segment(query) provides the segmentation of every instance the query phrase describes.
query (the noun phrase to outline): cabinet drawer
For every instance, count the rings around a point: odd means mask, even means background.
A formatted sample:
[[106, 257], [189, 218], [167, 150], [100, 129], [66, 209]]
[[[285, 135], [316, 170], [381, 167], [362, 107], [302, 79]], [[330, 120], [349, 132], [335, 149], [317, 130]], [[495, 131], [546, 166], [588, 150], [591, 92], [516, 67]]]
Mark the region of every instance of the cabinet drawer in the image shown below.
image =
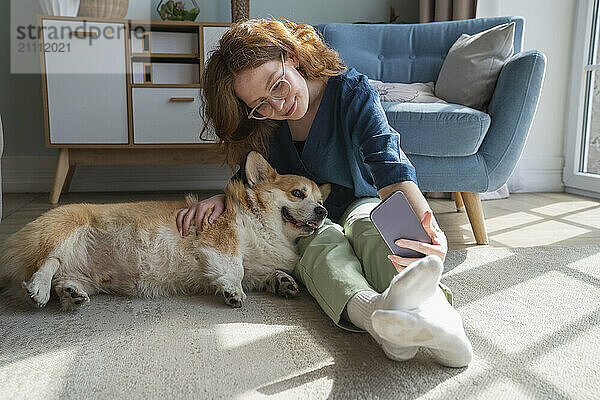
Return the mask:
[[[209, 142], [200, 140], [199, 136], [203, 126], [200, 114], [201, 89], [191, 88], [133, 88], [133, 118], [134, 144], [207, 143]], [[216, 138], [211, 131], [211, 138]], [[204, 137], [208, 136], [206, 132]]]
[[43, 35], [46, 52], [44, 53], [46, 61], [46, 73], [53, 74], [114, 74], [125, 75], [126, 71], [125, 56], [125, 24], [119, 23], [54, 20], [43, 20]]
[[48, 104], [49, 138], [51, 144], [128, 144], [127, 97], [124, 24], [93, 22], [54, 20], [43, 20], [43, 40], [48, 51], [43, 52], [45, 67]]

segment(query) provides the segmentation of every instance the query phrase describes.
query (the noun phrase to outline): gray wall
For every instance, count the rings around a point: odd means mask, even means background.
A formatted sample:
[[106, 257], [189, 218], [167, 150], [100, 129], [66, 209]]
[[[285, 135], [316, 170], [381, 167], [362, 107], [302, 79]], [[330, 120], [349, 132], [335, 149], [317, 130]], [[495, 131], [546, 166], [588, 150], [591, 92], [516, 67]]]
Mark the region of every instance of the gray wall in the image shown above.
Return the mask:
[[[35, 14], [42, 12], [37, 0], [2, 0], [0, 16], [0, 112], [3, 116], [5, 141], [4, 156], [40, 155], [52, 156], [57, 154], [57, 150], [45, 148], [43, 125], [43, 109], [40, 74], [10, 74], [10, 62], [11, 12], [25, 12], [31, 16], [31, 21], [36, 21]], [[319, 0], [290, 1], [272, 0], [251, 0], [251, 17], [263, 17], [268, 16], [283, 17], [300, 22], [316, 24], [326, 22], [387, 21], [389, 13], [389, 6], [394, 5], [397, 14], [402, 12], [409, 20], [417, 20], [418, 0], [374, 0], [370, 1], [354, 0], [330, 0], [326, 2]], [[230, 2], [223, 0], [199, 0], [201, 11], [199, 20], [214, 22], [230, 22]], [[130, 8], [126, 18], [137, 19], [157, 19], [156, 7], [158, 0], [130, 0]], [[10, 10], [10, 3], [19, 4], [20, 10]], [[33, 57], [31, 61], [39, 63], [39, 57]]]
[[1, 90], [0, 99], [0, 110], [4, 124], [4, 156], [13, 155], [38, 154], [48, 154], [49, 150], [44, 148], [43, 112], [40, 75], [24, 74], [10, 74], [10, 43], [11, 15], [9, 1], [3, 0], [2, 4], [3, 12], [0, 12], [0, 85]]

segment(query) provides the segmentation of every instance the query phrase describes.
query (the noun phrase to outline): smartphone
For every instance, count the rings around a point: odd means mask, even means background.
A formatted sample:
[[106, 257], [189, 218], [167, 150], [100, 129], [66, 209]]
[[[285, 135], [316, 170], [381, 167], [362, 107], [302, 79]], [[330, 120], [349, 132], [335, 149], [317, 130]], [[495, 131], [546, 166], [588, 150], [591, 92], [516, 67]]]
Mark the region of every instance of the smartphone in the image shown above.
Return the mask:
[[399, 247], [394, 242], [399, 239], [406, 239], [429, 243], [432, 243], [431, 239], [427, 233], [404, 195], [401, 191], [396, 191], [385, 199], [371, 211], [370, 218], [384, 240], [393, 254], [403, 257], [417, 258], [424, 257], [424, 254], [411, 249]]

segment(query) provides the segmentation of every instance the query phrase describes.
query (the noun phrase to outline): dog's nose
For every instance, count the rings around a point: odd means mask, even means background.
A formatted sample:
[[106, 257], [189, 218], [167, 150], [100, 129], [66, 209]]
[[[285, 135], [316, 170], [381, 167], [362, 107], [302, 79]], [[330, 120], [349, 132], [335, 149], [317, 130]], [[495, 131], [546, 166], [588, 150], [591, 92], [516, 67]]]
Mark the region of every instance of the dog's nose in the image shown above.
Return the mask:
[[327, 215], [327, 211], [324, 207], [319, 205], [314, 210], [315, 214], [320, 218], [325, 218]]

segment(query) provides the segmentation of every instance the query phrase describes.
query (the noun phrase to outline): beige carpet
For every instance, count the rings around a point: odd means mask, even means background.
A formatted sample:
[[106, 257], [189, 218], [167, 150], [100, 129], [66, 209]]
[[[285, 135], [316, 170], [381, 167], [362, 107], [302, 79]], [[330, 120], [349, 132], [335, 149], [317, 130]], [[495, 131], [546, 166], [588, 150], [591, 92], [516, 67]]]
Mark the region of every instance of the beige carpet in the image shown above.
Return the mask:
[[271, 398], [396, 399], [597, 399], [600, 390], [600, 246], [544, 247], [515, 249], [475, 248], [448, 253], [443, 281], [454, 289], [456, 306], [462, 315], [475, 352], [474, 359], [468, 368], [456, 369], [444, 368], [434, 363], [427, 351], [421, 349], [413, 360], [403, 363], [388, 361], [370, 336], [345, 332], [334, 326], [305, 291], [299, 298], [286, 300], [265, 294], [252, 293], [242, 309], [229, 309], [218, 298], [210, 296], [148, 300], [96, 296], [88, 306], [72, 314], [60, 313], [54, 304], [43, 310], [25, 312], [0, 306], [0, 399], [186, 398], [229, 399]]

